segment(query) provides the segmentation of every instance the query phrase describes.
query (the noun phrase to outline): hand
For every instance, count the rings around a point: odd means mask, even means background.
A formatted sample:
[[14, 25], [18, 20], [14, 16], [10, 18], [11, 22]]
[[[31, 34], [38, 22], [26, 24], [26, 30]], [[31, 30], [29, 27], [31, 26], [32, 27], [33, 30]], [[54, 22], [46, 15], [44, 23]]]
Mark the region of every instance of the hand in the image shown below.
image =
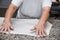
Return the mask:
[[6, 22], [3, 22], [2, 26], [1, 24], [1, 28], [0, 32], [4, 33], [9, 32], [14, 29], [13, 28], [13, 27], [10, 22], [4, 21]]
[[46, 31], [45, 31], [43, 23], [41, 22], [42, 23], [38, 23], [35, 27], [34, 25], [34, 29], [32, 29], [32, 31], [35, 30], [37, 35], [37, 36], [42, 37], [46, 36]]

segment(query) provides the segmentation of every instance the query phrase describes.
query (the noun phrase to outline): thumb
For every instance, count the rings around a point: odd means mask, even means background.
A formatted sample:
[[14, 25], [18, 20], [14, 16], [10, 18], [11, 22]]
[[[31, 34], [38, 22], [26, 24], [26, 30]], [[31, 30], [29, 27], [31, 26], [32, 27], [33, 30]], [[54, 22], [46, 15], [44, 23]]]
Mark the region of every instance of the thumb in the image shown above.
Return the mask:
[[35, 27], [30, 30], [32, 31], [36, 30], [36, 27]]

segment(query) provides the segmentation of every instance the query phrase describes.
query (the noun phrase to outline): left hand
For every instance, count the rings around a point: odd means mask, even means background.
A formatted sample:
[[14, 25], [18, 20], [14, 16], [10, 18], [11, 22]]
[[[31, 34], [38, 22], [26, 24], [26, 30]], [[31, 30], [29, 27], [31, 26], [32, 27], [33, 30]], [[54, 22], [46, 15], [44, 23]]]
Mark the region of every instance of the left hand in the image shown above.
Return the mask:
[[34, 26], [34, 29], [32, 29], [32, 31], [35, 30], [37, 35], [37, 36], [42, 37], [46, 36], [46, 32], [44, 28], [44, 24], [41, 22]]

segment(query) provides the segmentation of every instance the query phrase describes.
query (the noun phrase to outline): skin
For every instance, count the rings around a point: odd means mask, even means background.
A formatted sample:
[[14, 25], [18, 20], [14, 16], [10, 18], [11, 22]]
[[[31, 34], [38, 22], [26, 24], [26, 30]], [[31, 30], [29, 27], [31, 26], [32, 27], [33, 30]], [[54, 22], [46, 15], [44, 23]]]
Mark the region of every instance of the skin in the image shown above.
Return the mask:
[[39, 20], [38, 24], [33, 27], [35, 28], [31, 30], [36, 30], [37, 37], [38, 36], [42, 37], [46, 36], [46, 32], [44, 28], [44, 26], [46, 22], [49, 17], [49, 15], [50, 7], [46, 6], [48, 7], [44, 7], [42, 11], [42, 15], [40, 19]]
[[[49, 16], [50, 7], [46, 6], [48, 7], [41, 8], [44, 9], [42, 11], [42, 15], [40, 19], [39, 20], [38, 24], [34, 26], [35, 27], [31, 30], [35, 30], [37, 35], [41, 36], [39, 37], [44, 37], [46, 34], [46, 30], [45, 32], [44, 26]], [[2, 26], [1, 31], [1, 32], [6, 33], [4, 32], [9, 32], [14, 29], [11, 23], [11, 21], [10, 21], [14, 13], [17, 9], [17, 7], [15, 5], [11, 4], [10, 5], [6, 12]], [[44, 34], [45, 34], [45, 35], [44, 36]]]

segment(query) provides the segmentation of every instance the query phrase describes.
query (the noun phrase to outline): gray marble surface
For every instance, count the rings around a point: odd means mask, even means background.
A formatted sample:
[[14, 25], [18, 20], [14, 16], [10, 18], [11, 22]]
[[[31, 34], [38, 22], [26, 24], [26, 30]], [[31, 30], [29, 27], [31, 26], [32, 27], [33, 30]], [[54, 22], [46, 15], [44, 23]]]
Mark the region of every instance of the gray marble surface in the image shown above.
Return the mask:
[[53, 25], [52, 30], [51, 28], [50, 35], [48, 36], [43, 38], [37, 37], [26, 35], [13, 34], [8, 34], [10, 35], [4, 34], [0, 34], [0, 40], [60, 40], [60, 20], [56, 19], [58, 20], [53, 19], [49, 19], [49, 20]]

